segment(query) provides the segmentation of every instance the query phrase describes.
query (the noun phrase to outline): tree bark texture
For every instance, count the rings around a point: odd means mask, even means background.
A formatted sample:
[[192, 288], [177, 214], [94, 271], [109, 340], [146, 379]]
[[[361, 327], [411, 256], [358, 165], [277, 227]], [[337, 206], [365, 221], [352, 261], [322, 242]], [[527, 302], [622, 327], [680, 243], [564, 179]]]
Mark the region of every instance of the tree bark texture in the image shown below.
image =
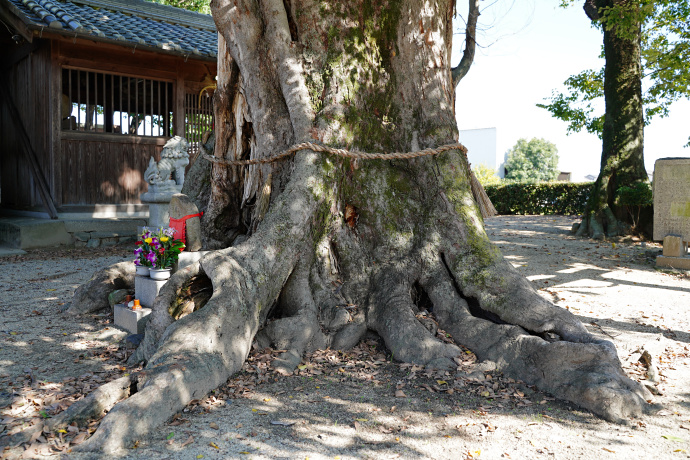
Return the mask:
[[[623, 234], [630, 226], [630, 217], [624, 208], [615, 205], [615, 194], [619, 187], [649, 180], [644, 166], [643, 145], [644, 116], [641, 83], [642, 76], [641, 63], [641, 25], [639, 23], [622, 33], [616, 28], [604, 25], [603, 32], [605, 63], [604, 87], [605, 105], [605, 115], [602, 136], [602, 151], [600, 172], [588, 201], [583, 219], [577, 231], [578, 235], [588, 235], [596, 239]], [[585, 10], [591, 20], [600, 20], [605, 8], [609, 8], [625, 2], [629, 8], [635, 8], [634, 3], [623, 0], [589, 0], [585, 5]]]
[[[467, 160], [459, 151], [409, 160], [358, 160], [302, 151], [289, 161], [242, 168], [214, 165], [212, 200], [221, 201], [234, 210], [224, 220], [222, 205], [215, 214], [216, 235], [238, 234], [232, 246], [211, 252], [197, 264], [175, 273], [158, 296], [143, 342], [131, 360], [147, 362], [128, 397], [112, 408], [94, 435], [78, 448], [118, 453], [188, 404], [220, 385], [241, 367], [253, 343], [287, 350], [273, 363], [277, 372], [292, 373], [305, 352], [320, 348], [346, 349], [355, 345], [369, 329], [381, 335], [395, 359], [442, 368], [454, 368], [460, 347], [438, 340], [419, 319], [423, 310], [458, 342], [474, 351], [480, 359], [493, 361], [498, 369], [617, 422], [641, 412], [650, 394], [622, 372], [613, 344], [596, 340], [571, 313], [548, 302], [506, 261], [485, 234], [482, 218], [472, 198]], [[216, 96], [220, 106], [214, 155], [226, 158], [266, 158], [297, 142], [310, 141], [364, 151], [407, 151], [456, 142], [458, 133], [453, 112], [454, 89], [450, 63], [453, 5], [451, 0], [356, 1], [334, 2], [311, 0], [214, 0], [210, 7], [228, 50]], [[191, 281], [208, 277], [214, 291], [206, 306], [175, 320], [169, 310]]]

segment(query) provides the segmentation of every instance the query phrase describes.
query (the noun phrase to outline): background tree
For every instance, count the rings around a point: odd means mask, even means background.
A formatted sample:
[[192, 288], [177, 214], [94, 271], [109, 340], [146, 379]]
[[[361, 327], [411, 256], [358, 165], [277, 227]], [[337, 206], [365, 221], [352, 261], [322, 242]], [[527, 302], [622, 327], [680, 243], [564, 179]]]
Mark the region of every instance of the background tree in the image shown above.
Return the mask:
[[[568, 131], [575, 132], [584, 129], [603, 138], [601, 169], [588, 205], [588, 210], [578, 230], [578, 235], [588, 234], [596, 238], [615, 235], [627, 229], [632, 220], [622, 207], [616, 204], [615, 195], [621, 187], [634, 187], [647, 180], [643, 156], [643, 126], [655, 116], [666, 116], [671, 102], [690, 96], [690, 81], [687, 77], [690, 71], [690, 6], [687, 0], [634, 1], [596, 1], [585, 2], [585, 13], [603, 30], [605, 69], [584, 71], [566, 80], [566, 93], [554, 93], [549, 104], [537, 104], [568, 123]], [[652, 213], [648, 210], [640, 215], [639, 228], [648, 227], [651, 222]], [[598, 102], [604, 96], [606, 101], [604, 115], [598, 111]]]
[[483, 186], [493, 185], [497, 185], [501, 183], [501, 179], [496, 173], [494, 169], [483, 164], [479, 164], [478, 166], [473, 166], [473, 170], [475, 175], [479, 181]]
[[[451, 59], [453, 0], [418, 0], [325, 2], [313, 0], [216, 0], [210, 5], [220, 34], [218, 87], [216, 91], [216, 137], [209, 180], [212, 188], [210, 201], [199, 206], [227, 210], [204, 217], [206, 229], [231, 240], [231, 246], [206, 254], [200, 262], [174, 274], [158, 296], [142, 343], [130, 360], [146, 362], [144, 370], [110, 384], [124, 399], [113, 406], [112, 392], [103, 390], [90, 401], [73, 404], [52, 426], [70, 422], [86, 406], [109, 410], [95, 434], [78, 448], [113, 452], [127, 447], [195, 399], [222, 384], [244, 364], [252, 342], [285, 350], [273, 364], [276, 371], [290, 373], [297, 367], [304, 352], [320, 348], [348, 349], [370, 330], [380, 335], [394, 359], [453, 370], [461, 348], [436, 337], [420, 318], [423, 310], [452, 338], [504, 372], [589, 409], [610, 420], [622, 421], [644, 409], [649, 392], [624, 374], [612, 343], [592, 337], [575, 316], [545, 299], [502, 256], [488, 238], [471, 192], [467, 159], [457, 141]], [[392, 154], [373, 161], [323, 153], [329, 146], [369, 152], [413, 151], [445, 145], [443, 152], [408, 160]], [[168, 309], [198, 283], [212, 288], [211, 300], [188, 315], [174, 318]], [[232, 161], [268, 159], [306, 140], [296, 155], [282, 161], [243, 166]], [[210, 169], [199, 159], [197, 169]], [[73, 301], [72, 312], [82, 307]]]
[[148, 0], [160, 4], [167, 5], [171, 6], [201, 13], [206, 14], [210, 14], [210, 0]]
[[517, 142], [508, 152], [505, 167], [506, 171], [505, 178], [520, 181], [552, 181], [557, 179], [559, 172], [558, 166], [559, 158], [557, 152], [557, 147], [552, 143], [544, 139], [533, 138], [529, 141], [521, 137]]

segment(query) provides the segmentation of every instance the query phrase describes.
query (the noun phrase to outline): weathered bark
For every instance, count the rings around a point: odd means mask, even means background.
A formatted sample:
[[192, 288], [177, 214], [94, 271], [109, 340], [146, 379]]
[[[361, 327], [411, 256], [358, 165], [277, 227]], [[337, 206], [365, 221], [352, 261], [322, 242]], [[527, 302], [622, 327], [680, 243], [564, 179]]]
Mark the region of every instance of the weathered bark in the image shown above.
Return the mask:
[[[606, 61], [604, 80], [605, 114], [602, 136], [602, 151], [600, 172], [588, 200], [582, 222], [577, 229], [577, 235], [588, 235], [596, 239], [623, 234], [627, 232], [633, 222], [625, 209], [615, 204], [615, 195], [618, 188], [625, 185], [629, 186], [648, 179], [644, 164], [643, 149], [643, 140], [644, 118], [641, 83], [642, 76], [641, 65], [641, 26], [638, 22], [635, 26], [626, 27], [624, 34], [616, 27], [610, 27], [605, 24], [603, 29], [604, 51]], [[629, 8], [637, 8], [636, 3], [623, 0], [588, 0], [585, 4], [585, 11], [593, 22], [601, 20], [600, 13], [602, 9], [624, 3]], [[639, 226], [646, 227], [646, 222], [642, 221]]]
[[[196, 399], [218, 386], [241, 367], [253, 341], [287, 350], [275, 363], [276, 371], [292, 373], [305, 351], [326, 347], [345, 349], [354, 345], [369, 328], [382, 336], [395, 359], [449, 369], [460, 348], [438, 340], [418, 318], [419, 309], [428, 307], [441, 327], [483, 359], [495, 362], [497, 368], [588, 408], [610, 420], [622, 421], [640, 411], [648, 394], [623, 374], [612, 344], [595, 340], [572, 314], [544, 300], [502, 257], [484, 232], [482, 219], [472, 198], [467, 160], [459, 151], [420, 159], [358, 161], [303, 151], [290, 161], [241, 170], [216, 179], [242, 193], [230, 192], [233, 208], [244, 212], [243, 193], [252, 189], [253, 200], [271, 176], [271, 194], [263, 194], [269, 210], [242, 230], [248, 234], [233, 246], [212, 252], [195, 265], [174, 274], [157, 299], [142, 344], [131, 359], [147, 363], [136, 379], [136, 392], [113, 407], [92, 438], [78, 448], [117, 453]], [[261, 159], [306, 139], [349, 148], [406, 151], [455, 142], [457, 135], [453, 110], [453, 84], [449, 62], [453, 0], [318, 2], [314, 0], [219, 0], [212, 3], [213, 14], [242, 80], [253, 142], [248, 156]], [[174, 321], [169, 309], [192, 278], [207, 276], [214, 294], [203, 308]], [[236, 130], [227, 128], [215, 147], [228, 146]], [[420, 297], [429, 300], [428, 306], [418, 305]]]

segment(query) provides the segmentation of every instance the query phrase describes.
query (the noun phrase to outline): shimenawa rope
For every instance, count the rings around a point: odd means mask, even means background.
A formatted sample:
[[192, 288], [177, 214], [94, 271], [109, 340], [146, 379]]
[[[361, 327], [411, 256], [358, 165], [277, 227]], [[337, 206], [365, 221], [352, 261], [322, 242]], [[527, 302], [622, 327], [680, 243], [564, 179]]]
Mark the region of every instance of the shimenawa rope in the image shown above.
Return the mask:
[[[302, 150], [310, 150], [316, 152], [326, 153], [343, 157], [358, 159], [410, 159], [424, 156], [435, 155], [452, 150], [459, 150], [463, 155], [467, 156], [467, 148], [460, 143], [448, 144], [437, 147], [412, 152], [376, 153], [368, 153], [335, 148], [307, 142], [297, 144], [270, 157], [260, 159], [240, 160], [227, 160], [212, 156], [202, 151], [201, 156], [205, 159], [214, 163], [230, 166], [242, 166], [272, 163], [286, 158]], [[472, 192], [484, 218], [493, 216], [497, 213], [483, 187], [470, 168], [470, 181]]]

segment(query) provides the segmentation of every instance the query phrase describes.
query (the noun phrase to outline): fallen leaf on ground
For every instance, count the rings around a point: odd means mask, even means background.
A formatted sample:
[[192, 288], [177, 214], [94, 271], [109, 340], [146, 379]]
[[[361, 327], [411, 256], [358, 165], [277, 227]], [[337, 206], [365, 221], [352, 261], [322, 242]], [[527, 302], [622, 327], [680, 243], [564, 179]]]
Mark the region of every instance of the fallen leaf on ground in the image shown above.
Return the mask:
[[194, 440], [193, 436], [190, 435], [181, 445], [183, 448], [190, 444], [194, 442]]
[[663, 438], [677, 442], [684, 442], [686, 441], [682, 438], [676, 436], [670, 435], [662, 435]]
[[401, 390], [396, 390], [395, 395], [395, 397], [402, 398], [406, 397], [405, 393]]
[[219, 428], [218, 424], [214, 422], [211, 422], [209, 425], [209, 427], [215, 430], [218, 430]]

